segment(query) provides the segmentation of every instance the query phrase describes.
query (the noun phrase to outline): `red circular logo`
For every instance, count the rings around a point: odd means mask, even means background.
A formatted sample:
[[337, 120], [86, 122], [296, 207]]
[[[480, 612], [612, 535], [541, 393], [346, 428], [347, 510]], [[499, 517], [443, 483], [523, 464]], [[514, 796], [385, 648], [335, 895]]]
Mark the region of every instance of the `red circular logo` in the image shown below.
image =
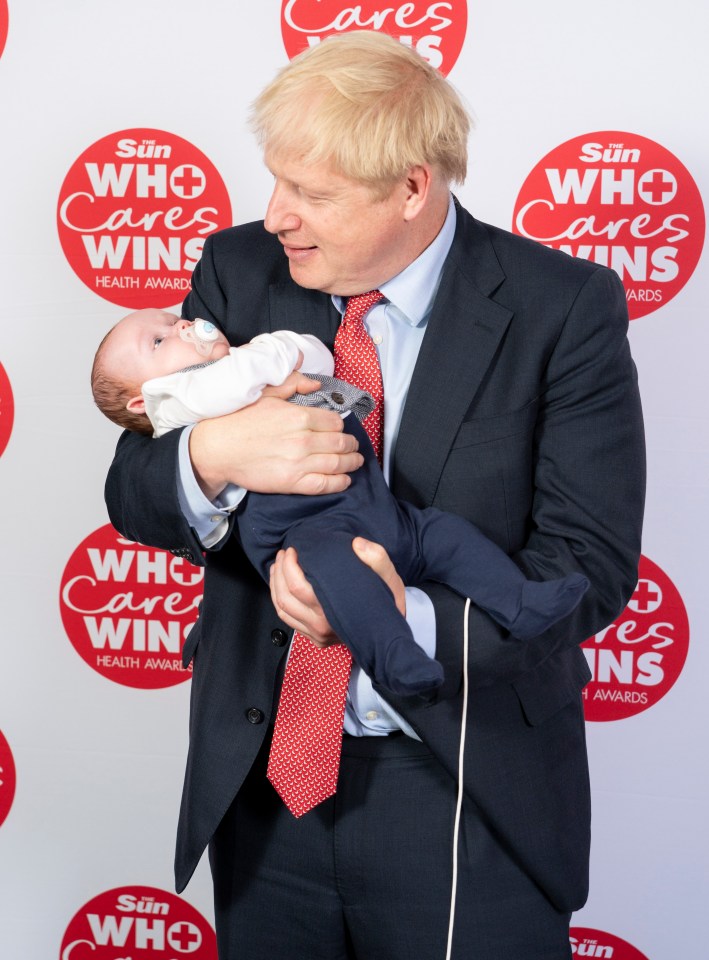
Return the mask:
[[14, 400], [10, 382], [4, 367], [0, 363], [0, 456], [3, 454], [11, 435], [14, 419]]
[[646, 956], [626, 941], [618, 937], [608, 933], [589, 928], [570, 927], [570, 943], [572, 955], [581, 957], [596, 958], [612, 958], [612, 960], [649, 960]]
[[172, 960], [180, 956], [189, 956], [190, 960], [217, 960], [216, 938], [213, 929], [195, 908], [177, 896], [157, 888], [145, 886], [127, 886], [106, 891], [86, 903], [71, 920], [62, 940], [59, 960], [117, 960], [118, 955], [126, 960]]
[[66, 259], [79, 278], [92, 290], [110, 302], [133, 309], [145, 307], [165, 307], [182, 301], [190, 288], [190, 276], [201, 255], [206, 237], [215, 230], [231, 225], [231, 209], [227, 190], [217, 170], [204, 154], [186, 140], [161, 130], [142, 128], [114, 132], [91, 145], [73, 164], [61, 187], [57, 213], [59, 237]]
[[565, 252], [614, 268], [624, 282], [630, 318], [644, 317], [672, 299], [686, 284], [698, 263], [705, 236], [705, 217], [701, 196], [693, 179], [681, 162], [663, 146], [639, 135], [614, 130], [586, 134], [561, 144], [544, 157], [531, 172], [521, 188], [514, 210], [513, 231]]
[[286, 52], [291, 59], [305, 49], [314, 46], [330, 35], [357, 30], [370, 29], [388, 34], [414, 49], [434, 67], [447, 75], [455, 64], [463, 45], [467, 27], [467, 0], [448, 0], [442, 3], [429, 0], [416, 0], [389, 5], [370, 0], [349, 7], [341, 0], [282, 0], [281, 29]]
[[7, 0], [0, 0], [0, 56], [2, 56], [7, 37], [9, 20]]
[[16, 783], [16, 774], [13, 756], [6, 739], [0, 730], [0, 826], [4, 822], [8, 815], [14, 799]]
[[191, 677], [191, 668], [183, 669], [181, 661], [182, 646], [197, 618], [202, 593], [203, 569], [169, 553], [126, 540], [108, 523], [88, 536], [72, 554], [62, 576], [60, 596], [61, 617], [68, 637], [83, 660], [104, 677], [126, 686], [150, 689], [173, 686]]
[[663, 570], [643, 555], [640, 560], [638, 584], [626, 608], [614, 623], [586, 641], [583, 648], [592, 673], [592, 680], [583, 691], [586, 720], [603, 721], [623, 719], [646, 710], [662, 699], [679, 677], [687, 656], [689, 640], [689, 626], [686, 610], [678, 590]]

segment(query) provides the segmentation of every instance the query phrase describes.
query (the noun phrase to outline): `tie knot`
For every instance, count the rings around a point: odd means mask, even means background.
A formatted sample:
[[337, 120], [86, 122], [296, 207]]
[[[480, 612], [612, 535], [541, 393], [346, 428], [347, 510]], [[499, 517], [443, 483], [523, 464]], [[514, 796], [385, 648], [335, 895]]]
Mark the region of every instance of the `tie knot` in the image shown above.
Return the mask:
[[343, 323], [358, 322], [362, 320], [371, 307], [384, 298], [384, 296], [379, 290], [374, 290], [361, 294], [348, 297], [345, 313], [343, 317]]

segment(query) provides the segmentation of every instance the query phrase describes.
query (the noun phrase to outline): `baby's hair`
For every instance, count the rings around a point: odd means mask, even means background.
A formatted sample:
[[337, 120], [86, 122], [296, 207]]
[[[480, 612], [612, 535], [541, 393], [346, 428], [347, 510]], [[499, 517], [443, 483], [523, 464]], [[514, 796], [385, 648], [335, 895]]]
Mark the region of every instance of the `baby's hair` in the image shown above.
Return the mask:
[[100, 411], [111, 421], [125, 429], [151, 436], [154, 429], [146, 413], [134, 413], [125, 406], [140, 390], [140, 385], [132, 385], [107, 372], [105, 368], [104, 357], [105, 349], [115, 326], [104, 337], [99, 345], [94, 360], [91, 373], [91, 387], [94, 400]]

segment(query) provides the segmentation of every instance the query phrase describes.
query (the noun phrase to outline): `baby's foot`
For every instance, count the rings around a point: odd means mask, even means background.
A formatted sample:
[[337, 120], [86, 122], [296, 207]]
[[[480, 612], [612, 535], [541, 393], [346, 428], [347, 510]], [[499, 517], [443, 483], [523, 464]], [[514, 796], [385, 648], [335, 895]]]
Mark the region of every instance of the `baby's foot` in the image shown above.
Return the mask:
[[396, 694], [405, 695], [422, 694], [435, 689], [442, 684], [444, 675], [442, 666], [439, 662], [427, 656], [421, 648], [409, 637], [397, 637], [389, 644], [384, 664], [383, 674], [377, 677], [380, 683]]
[[511, 634], [520, 640], [528, 640], [542, 633], [556, 622], [571, 613], [580, 601], [590, 584], [586, 577], [577, 572], [560, 579], [540, 582], [526, 581], [522, 587], [520, 610], [509, 628]]

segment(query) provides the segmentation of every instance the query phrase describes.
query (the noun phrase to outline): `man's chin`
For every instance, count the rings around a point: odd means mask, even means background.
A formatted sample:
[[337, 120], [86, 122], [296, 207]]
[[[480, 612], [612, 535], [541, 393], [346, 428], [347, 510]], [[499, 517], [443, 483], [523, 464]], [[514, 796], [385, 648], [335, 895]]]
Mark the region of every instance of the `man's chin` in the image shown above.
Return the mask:
[[316, 270], [310, 269], [305, 265], [296, 263], [291, 260], [289, 263], [290, 274], [295, 283], [307, 289], [312, 289], [326, 292], [326, 279], [322, 274], [318, 274]]

